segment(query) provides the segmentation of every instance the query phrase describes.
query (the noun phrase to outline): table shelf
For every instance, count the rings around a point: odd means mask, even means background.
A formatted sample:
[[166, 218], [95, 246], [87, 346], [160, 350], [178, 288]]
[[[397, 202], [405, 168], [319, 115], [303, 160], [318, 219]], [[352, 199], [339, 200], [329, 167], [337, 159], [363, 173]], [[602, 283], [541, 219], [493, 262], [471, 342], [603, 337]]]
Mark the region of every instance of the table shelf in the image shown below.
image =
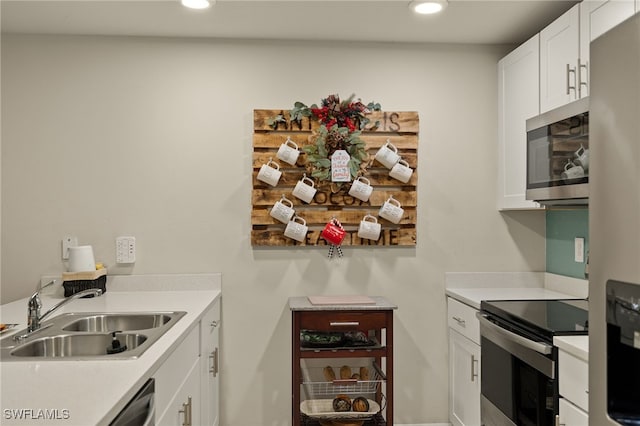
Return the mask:
[[[374, 306], [333, 305], [309, 307], [298, 298], [289, 299], [292, 315], [292, 426], [322, 426], [319, 421], [301, 413], [300, 406], [302, 401], [319, 398], [332, 399], [339, 394], [345, 394], [351, 397], [364, 396], [377, 402], [382, 407], [381, 412], [366, 420], [363, 426], [393, 426], [393, 311], [396, 307], [382, 298], [378, 297]], [[363, 332], [374, 341], [374, 345], [357, 347], [313, 348], [301, 347], [301, 332], [309, 330], [324, 332]], [[333, 365], [337, 374], [341, 365], [353, 366], [354, 370], [363, 365], [369, 366], [370, 380], [328, 381], [322, 374], [323, 366]]]

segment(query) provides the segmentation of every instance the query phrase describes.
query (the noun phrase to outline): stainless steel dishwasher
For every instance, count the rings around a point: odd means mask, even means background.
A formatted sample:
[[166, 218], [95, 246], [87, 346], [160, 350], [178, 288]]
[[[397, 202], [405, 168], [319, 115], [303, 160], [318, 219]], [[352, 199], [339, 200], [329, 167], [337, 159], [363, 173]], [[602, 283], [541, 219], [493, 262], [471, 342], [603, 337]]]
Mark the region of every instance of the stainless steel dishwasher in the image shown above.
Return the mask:
[[155, 384], [155, 380], [150, 378], [126, 406], [110, 424], [110, 426], [155, 426], [155, 406], [154, 402]]

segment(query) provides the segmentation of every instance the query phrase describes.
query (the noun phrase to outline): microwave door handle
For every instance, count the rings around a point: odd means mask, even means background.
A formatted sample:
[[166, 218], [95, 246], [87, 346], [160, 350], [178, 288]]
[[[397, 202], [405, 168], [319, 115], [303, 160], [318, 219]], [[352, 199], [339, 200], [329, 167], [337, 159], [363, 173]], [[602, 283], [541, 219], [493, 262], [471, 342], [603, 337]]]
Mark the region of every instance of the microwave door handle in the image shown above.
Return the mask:
[[505, 338], [525, 347], [535, 351], [541, 354], [548, 355], [552, 353], [552, 346], [544, 343], [533, 341], [503, 328], [495, 324], [488, 320], [486, 315], [477, 311], [476, 316], [479, 320], [481, 325], [486, 327], [499, 334]]

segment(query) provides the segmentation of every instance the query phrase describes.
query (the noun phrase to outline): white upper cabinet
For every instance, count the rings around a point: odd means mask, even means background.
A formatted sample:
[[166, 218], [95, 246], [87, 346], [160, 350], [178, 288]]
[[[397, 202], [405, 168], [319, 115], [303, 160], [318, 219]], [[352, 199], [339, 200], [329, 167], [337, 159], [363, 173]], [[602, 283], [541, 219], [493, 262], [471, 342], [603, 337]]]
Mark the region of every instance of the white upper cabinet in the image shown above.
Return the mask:
[[498, 148], [497, 210], [526, 209], [535, 209], [540, 208], [540, 204], [525, 199], [526, 183], [526, 120], [539, 114], [539, 34], [530, 39], [499, 61], [498, 66], [499, 123]]
[[573, 101], [579, 98], [578, 92], [579, 88], [578, 73], [580, 66], [580, 5], [577, 4], [541, 31], [540, 38], [540, 112], [545, 112]]
[[581, 97], [587, 96], [589, 91], [588, 83], [589, 61], [590, 56], [589, 51], [590, 42], [633, 15], [636, 10], [635, 3], [640, 1], [628, 0], [585, 0], [580, 5], [580, 56], [582, 66], [578, 77], [582, 85], [581, 93]]
[[631, 16], [640, 9], [640, 0], [586, 0], [573, 7], [540, 32], [540, 112], [542, 113], [589, 95], [589, 44], [593, 40]]

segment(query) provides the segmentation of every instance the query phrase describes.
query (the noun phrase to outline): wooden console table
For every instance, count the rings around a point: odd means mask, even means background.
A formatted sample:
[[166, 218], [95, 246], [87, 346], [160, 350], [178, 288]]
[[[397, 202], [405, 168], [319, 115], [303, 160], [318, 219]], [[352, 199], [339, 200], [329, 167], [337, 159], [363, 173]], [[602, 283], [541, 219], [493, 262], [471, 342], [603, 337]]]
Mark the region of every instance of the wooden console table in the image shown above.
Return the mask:
[[[293, 297], [288, 300], [292, 315], [292, 426], [319, 426], [318, 420], [301, 413], [301, 402], [310, 399], [333, 399], [339, 394], [346, 394], [352, 399], [365, 393], [370, 395], [381, 407], [380, 412], [365, 422], [364, 426], [375, 425], [393, 426], [393, 311], [398, 307], [382, 297], [371, 297], [373, 304], [330, 304], [324, 305], [312, 304], [307, 297]], [[331, 347], [308, 347], [301, 343], [301, 331], [349, 335], [355, 333], [367, 335], [371, 343], [366, 345], [346, 345]], [[329, 383], [322, 375], [323, 367], [333, 365], [335, 371], [339, 373], [340, 365], [368, 366], [371, 371], [371, 379], [365, 380], [355, 379], [345, 385], [339, 380]]]

